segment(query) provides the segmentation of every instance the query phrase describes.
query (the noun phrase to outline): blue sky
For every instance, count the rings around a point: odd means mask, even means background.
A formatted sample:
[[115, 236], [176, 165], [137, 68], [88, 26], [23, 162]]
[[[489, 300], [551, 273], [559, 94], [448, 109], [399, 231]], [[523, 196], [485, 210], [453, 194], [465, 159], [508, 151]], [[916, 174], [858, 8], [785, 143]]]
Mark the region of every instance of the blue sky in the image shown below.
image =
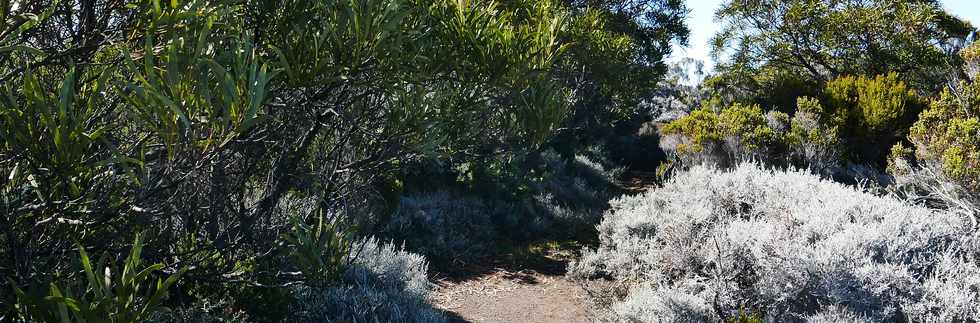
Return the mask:
[[[691, 11], [688, 18], [688, 23], [691, 30], [691, 35], [688, 47], [675, 46], [672, 56], [670, 60], [675, 61], [685, 57], [691, 57], [704, 61], [708, 71], [713, 64], [710, 59], [708, 42], [710, 38], [717, 30], [718, 26], [713, 20], [713, 13], [723, 0], [687, 0], [687, 6]], [[976, 26], [980, 25], [980, 0], [941, 0], [945, 8], [954, 15], [972, 22]]]

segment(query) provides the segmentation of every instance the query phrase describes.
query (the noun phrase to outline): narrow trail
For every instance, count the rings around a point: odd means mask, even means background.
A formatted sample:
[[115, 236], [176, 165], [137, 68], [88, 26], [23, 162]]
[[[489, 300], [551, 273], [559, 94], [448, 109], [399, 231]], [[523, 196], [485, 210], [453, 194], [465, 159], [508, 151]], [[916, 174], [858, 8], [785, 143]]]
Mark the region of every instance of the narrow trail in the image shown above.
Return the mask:
[[565, 276], [567, 264], [574, 257], [571, 251], [545, 250], [529, 255], [510, 255], [500, 258], [494, 263], [462, 266], [458, 272], [451, 275], [434, 279], [438, 287], [436, 291], [435, 305], [449, 313], [453, 322], [585, 323], [594, 321], [590, 318], [584, 290], [575, 283], [568, 280]]
[[502, 269], [485, 276], [462, 282], [440, 282], [437, 294], [437, 306], [451, 313], [454, 322], [489, 322], [580, 323], [591, 322], [586, 305], [585, 292], [578, 286], [561, 275], [555, 276], [532, 271], [511, 272]]
[[[519, 254], [500, 255], [489, 263], [479, 264], [460, 264], [453, 272], [435, 277], [436, 288], [435, 305], [450, 314], [452, 322], [468, 322], [567, 323], [597, 322], [592, 314], [586, 291], [581, 286], [565, 277], [568, 263], [577, 257], [582, 246], [576, 243], [569, 245], [551, 243], [530, 247]], [[627, 194], [637, 194], [657, 184], [657, 174], [652, 171], [631, 171], [618, 185]]]

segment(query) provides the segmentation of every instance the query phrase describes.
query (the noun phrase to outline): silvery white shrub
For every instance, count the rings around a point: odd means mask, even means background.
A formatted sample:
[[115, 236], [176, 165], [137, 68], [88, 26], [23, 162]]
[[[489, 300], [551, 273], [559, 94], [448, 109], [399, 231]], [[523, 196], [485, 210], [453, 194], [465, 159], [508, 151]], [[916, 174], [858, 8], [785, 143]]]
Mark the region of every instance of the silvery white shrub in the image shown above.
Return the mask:
[[863, 316], [850, 311], [841, 307], [831, 305], [815, 314], [806, 316], [806, 323], [871, 323], [872, 321]]
[[301, 285], [293, 288], [295, 299], [290, 308], [290, 322], [445, 322], [446, 318], [442, 312], [433, 308], [428, 302], [431, 286], [426, 277], [428, 264], [423, 256], [400, 250], [390, 243], [383, 244], [372, 238], [368, 238], [357, 243], [354, 249], [355, 257], [349, 269], [344, 273], [342, 281], [338, 285], [325, 288], [317, 288]]
[[620, 176], [623, 171], [623, 168], [611, 169], [606, 170], [606, 167], [584, 155], [576, 155], [574, 161], [580, 168], [586, 169], [594, 176], [600, 179], [606, 183], [611, 183], [616, 181], [616, 177]]
[[[610, 199], [617, 194], [614, 189], [617, 178], [623, 174], [623, 169], [604, 166], [602, 161], [580, 154], [569, 160], [564, 160], [554, 151], [547, 151], [541, 154], [546, 173], [542, 180], [530, 182], [530, 187], [534, 194], [534, 204], [539, 214], [537, 216], [549, 223], [553, 222], [562, 228], [556, 229], [571, 231], [586, 230], [597, 224]], [[599, 148], [593, 148], [589, 155], [603, 155]]]
[[702, 286], [663, 286], [659, 288], [648, 286], [644, 286], [630, 293], [624, 301], [614, 304], [612, 310], [615, 318], [621, 321], [638, 322], [674, 322], [695, 323], [717, 321], [718, 317], [712, 309], [709, 300], [712, 295], [707, 295]]
[[675, 155], [682, 164], [691, 166], [696, 165], [730, 165], [733, 154], [733, 148], [736, 144], [730, 139], [723, 143], [712, 141], [703, 142], [699, 151], [690, 151], [684, 154], [675, 154], [681, 146], [685, 146], [692, 147], [696, 145], [694, 139], [688, 136], [677, 134], [671, 134], [660, 137], [659, 147], [664, 151]]
[[914, 165], [908, 158], [898, 157], [889, 160], [888, 170], [890, 175], [894, 176], [895, 184], [890, 189], [899, 195], [919, 203], [947, 209], [968, 215], [972, 215], [974, 219], [974, 225], [980, 229], [980, 192], [973, 191], [951, 179], [942, 171], [942, 166], [934, 161], [920, 161]]
[[777, 133], [784, 133], [790, 130], [790, 119], [788, 119], [786, 114], [774, 110], [766, 112], [765, 116], [767, 125]]
[[[896, 321], [939, 322], [980, 320], [980, 269], [976, 233], [964, 215], [916, 206], [896, 198], [878, 196], [800, 171], [771, 171], [752, 164], [743, 164], [728, 172], [698, 166], [679, 174], [662, 186], [638, 195], [615, 200], [599, 227], [600, 247], [585, 251], [581, 260], [571, 265], [570, 276], [580, 279], [608, 277], [630, 287], [627, 298], [613, 302], [609, 310], [618, 321], [686, 322], [693, 316], [715, 321], [731, 318], [743, 307], [762, 314], [767, 322], [797, 322], [844, 318], [853, 321], [884, 322]], [[710, 314], [691, 314], [710, 308]]]
[[[385, 225], [382, 233], [385, 238], [404, 243], [411, 251], [421, 253], [434, 262], [441, 263], [457, 260], [471, 261], [487, 255], [493, 251], [494, 243], [500, 239], [500, 234], [509, 234], [507, 228], [517, 227], [521, 217], [529, 213], [524, 205], [491, 197], [471, 196], [445, 191], [428, 192], [402, 196], [398, 208]], [[536, 226], [524, 226], [529, 231], [536, 230]]]
[[820, 115], [811, 111], [796, 111], [790, 122], [791, 126], [801, 133], [794, 144], [789, 145], [789, 153], [791, 157], [803, 163], [805, 167], [817, 173], [829, 175], [839, 170], [841, 160], [840, 143], [831, 134], [836, 133], [820, 120]]

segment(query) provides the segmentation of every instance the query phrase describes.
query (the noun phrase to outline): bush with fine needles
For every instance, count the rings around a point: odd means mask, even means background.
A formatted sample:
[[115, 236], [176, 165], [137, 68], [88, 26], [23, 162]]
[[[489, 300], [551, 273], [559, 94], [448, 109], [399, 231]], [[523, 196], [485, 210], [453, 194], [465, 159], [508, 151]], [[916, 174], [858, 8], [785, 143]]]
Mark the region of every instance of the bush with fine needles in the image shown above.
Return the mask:
[[537, 175], [523, 183], [524, 191], [518, 195], [504, 190], [521, 188], [507, 187], [481, 191], [471, 190], [441, 190], [430, 192], [416, 192], [400, 197], [397, 210], [384, 225], [383, 236], [398, 241], [403, 241], [410, 250], [424, 254], [436, 267], [455, 261], [472, 261], [492, 254], [504, 242], [548, 238], [566, 238], [582, 232], [590, 232], [599, 221], [610, 200], [617, 192], [614, 185], [622, 170], [603, 165], [600, 161], [581, 155], [566, 159], [550, 150], [540, 155], [541, 166]]
[[611, 300], [607, 314], [616, 321], [718, 321], [733, 318], [742, 309], [761, 314], [765, 321], [783, 322], [808, 321], [927, 322], [980, 321], [980, 236], [968, 218], [958, 213], [939, 211], [917, 206], [889, 196], [876, 196], [863, 190], [828, 181], [802, 171], [771, 171], [752, 164], [743, 164], [728, 172], [698, 166], [643, 194], [617, 199], [598, 227], [601, 243], [597, 250], [587, 250], [581, 260], [571, 266], [570, 275], [580, 279], [608, 276], [629, 291], [624, 299]]
[[358, 243], [354, 252], [358, 254], [338, 285], [324, 288], [315, 288], [303, 285], [294, 288], [295, 300], [290, 309], [290, 322], [444, 322], [446, 318], [442, 312], [431, 307], [427, 302], [432, 287], [425, 276], [429, 265], [423, 256], [397, 249], [393, 244], [381, 243], [370, 237]]

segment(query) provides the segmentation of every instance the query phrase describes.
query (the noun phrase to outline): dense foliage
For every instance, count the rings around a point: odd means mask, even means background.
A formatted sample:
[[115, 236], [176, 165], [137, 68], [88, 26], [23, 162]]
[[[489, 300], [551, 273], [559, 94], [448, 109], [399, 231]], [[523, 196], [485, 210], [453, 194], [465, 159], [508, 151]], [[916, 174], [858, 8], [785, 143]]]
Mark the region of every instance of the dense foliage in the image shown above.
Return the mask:
[[[962, 81], [959, 85], [945, 89], [920, 117], [918, 122], [912, 127], [910, 139], [917, 144], [919, 159], [939, 161], [947, 175], [952, 177], [974, 192], [980, 190], [980, 172], [980, 118], [980, 85], [974, 80]], [[968, 62], [980, 61], [976, 51], [980, 48], [980, 42], [962, 52]]]
[[[816, 94], [817, 98], [801, 96], [791, 110], [792, 116], [777, 110], [764, 111], [759, 105], [746, 105], [737, 102], [716, 112], [709, 108], [703, 108], [665, 124], [661, 133], [666, 136], [661, 142], [662, 148], [673, 153], [683, 164], [690, 165], [705, 162], [726, 166], [741, 160], [754, 159], [777, 165], [791, 165], [813, 169], [826, 174], [850, 177], [855, 175], [845, 168], [850, 165], [865, 165], [877, 169], [883, 169], [887, 163], [891, 148], [897, 144], [907, 144], [911, 129], [925, 129], [924, 124], [930, 117], [948, 119], [951, 115], [935, 109], [923, 114], [926, 100], [908, 88], [896, 72], [871, 78], [847, 76], [831, 80]], [[911, 127], [920, 117], [922, 112], [918, 128]], [[945, 94], [946, 100], [953, 100], [951, 94]], [[933, 105], [942, 105], [942, 97]], [[950, 134], [958, 138], [965, 137], [958, 134]]]
[[[38, 286], [82, 285], [75, 292], [142, 307], [137, 316], [123, 315], [114, 321], [135, 321], [154, 315], [165, 304], [178, 308], [170, 319], [213, 316], [215, 307], [227, 306], [226, 315], [260, 321], [282, 320], [288, 312], [309, 319], [394, 320], [442, 317], [432, 309], [407, 310], [427, 306], [422, 292], [390, 282], [375, 283], [394, 272], [412, 272], [412, 285], [425, 278], [425, 262], [362, 237], [376, 234], [402, 236], [389, 221], [399, 212], [403, 192], [416, 192], [427, 183], [417, 175], [434, 170], [451, 179], [436, 183], [451, 191], [490, 187], [502, 192], [518, 188], [504, 200], [557, 214], [566, 207], [591, 214], [587, 222], [567, 221], [578, 230], [595, 222], [605, 204], [551, 195], [550, 177], [565, 174], [559, 169], [537, 170], [531, 163], [558, 135], [586, 129], [602, 134], [632, 111], [665, 72], [662, 61], [673, 42], [686, 39], [683, 2], [670, 0], [637, 5], [625, 0], [596, 2], [456, 0], [231, 1], [217, 0], [158, 1], [49, 0], [0, 2], [0, 220], [0, 277], [0, 318], [46, 321], [50, 312], [34, 311], [32, 298], [72, 300], [56, 289], [15, 295], [15, 288], [36, 291]], [[137, 257], [154, 264], [127, 284], [166, 280], [149, 299], [102, 294], [100, 284], [79, 284], [85, 276], [77, 268], [79, 252], [105, 253], [109, 264], [137, 246]], [[81, 308], [54, 304], [56, 312], [89, 315]], [[391, 306], [365, 312], [363, 305], [378, 300]], [[385, 265], [392, 257], [424, 265]], [[575, 154], [559, 157], [559, 164], [571, 163]], [[586, 151], [585, 147], [563, 146], [565, 152]], [[129, 238], [139, 232], [142, 238], [134, 245]], [[521, 180], [528, 174], [538, 174], [536, 180]], [[378, 251], [362, 257], [361, 248]]]
[[802, 97], [798, 99], [796, 115], [790, 117], [784, 113], [776, 111], [765, 112], [757, 105], [748, 106], [737, 103], [718, 112], [703, 108], [663, 125], [661, 132], [664, 136], [660, 142], [662, 148], [674, 154], [680, 164], [685, 165], [709, 164], [726, 167], [748, 160], [764, 161], [776, 165], [794, 165], [807, 168], [820, 173], [830, 174], [838, 168], [841, 163], [839, 125], [827, 121], [831, 114], [826, 113], [817, 99]]
[[[980, 51], [974, 27], [944, 10], [936, 0], [725, 0], [715, 15], [722, 28], [713, 41], [717, 69], [706, 74], [701, 63], [685, 58], [671, 68], [665, 62], [673, 46], [687, 44], [686, 7], [682, 0], [168, 0], [0, 0], [0, 321], [125, 322], [446, 321], [450, 316], [430, 304], [429, 269], [442, 273], [541, 241], [599, 242], [573, 268], [572, 275], [591, 288], [589, 278], [612, 278], [613, 293], [593, 293], [604, 319], [623, 321], [977, 321], [980, 202]], [[619, 198], [624, 192], [657, 182], [663, 184], [638, 196]]]
[[725, 55], [726, 59], [719, 67], [720, 83], [740, 91], [760, 91], [770, 98], [787, 95], [798, 96], [807, 92], [799, 86], [784, 85], [816, 85], [844, 75], [875, 75], [897, 72], [907, 75], [914, 89], [937, 90], [944, 82], [943, 78], [954, 70], [949, 68], [948, 40], [966, 37], [973, 29], [969, 24], [944, 11], [937, 0], [908, 0], [890, 1], [868, 0], [847, 1], [841, 0], [824, 1], [812, 0], [767, 0], [761, 1], [731, 0], [723, 2], [716, 15], [724, 27], [712, 40], [716, 55]]
[[964, 83], [960, 88], [962, 96], [957, 97], [948, 90], [943, 93], [920, 118], [912, 129], [911, 139], [921, 146], [918, 157], [927, 160], [937, 161], [941, 164], [945, 174], [960, 182], [972, 191], [980, 190], [980, 172], [980, 124], [976, 109], [980, 104], [980, 92], [976, 85]]
[[674, 151], [688, 164], [711, 162], [722, 165], [729, 165], [734, 161], [771, 156], [772, 152], [768, 151], [784, 140], [785, 132], [778, 124], [771, 124], [770, 120], [785, 123], [788, 119], [787, 115], [776, 112], [769, 115], [765, 114], [758, 105], [744, 105], [736, 103], [716, 113], [707, 109], [699, 109], [684, 117], [667, 124], [661, 130], [665, 137], [661, 142], [666, 150]]
[[825, 93], [827, 104], [825, 113], [832, 124], [840, 129], [842, 138], [848, 146], [848, 156], [852, 161], [876, 164], [882, 167], [890, 147], [907, 137], [909, 128], [922, 110], [922, 104], [918, 96], [901, 81], [896, 73], [885, 75], [879, 75], [873, 78], [863, 77], [843, 77], [827, 82]]
[[688, 30], [684, 22], [687, 12], [682, 0], [619, 1], [599, 0], [566, 0], [574, 10], [582, 12], [581, 17], [573, 22], [570, 31], [577, 41], [568, 51], [568, 59], [562, 67], [566, 84], [575, 89], [582, 99], [575, 106], [573, 128], [570, 134], [579, 138], [562, 138], [569, 141], [575, 140], [589, 142], [603, 139], [611, 129], [610, 125], [637, 117], [641, 113], [642, 103], [655, 95], [653, 90], [667, 71], [667, 67], [663, 60], [670, 52], [672, 43], [676, 41], [686, 45]]
[[[620, 288], [600, 288], [596, 290], [609, 305], [606, 319], [613, 321], [673, 322], [717, 322], [736, 319], [743, 310], [757, 314], [767, 322], [840, 322], [850, 318], [860, 322], [960, 322], [980, 319], [980, 295], [977, 288], [980, 277], [978, 235], [973, 216], [924, 208], [892, 197], [875, 196], [871, 192], [831, 182], [805, 172], [767, 170], [755, 165], [743, 164], [728, 172], [700, 166], [677, 174], [664, 185], [641, 194], [616, 200], [599, 228], [601, 243], [597, 250], [587, 250], [582, 259], [572, 266], [572, 275], [579, 278], [610, 277]], [[618, 289], [626, 297], [616, 297]]]
[[620, 170], [608, 168], [584, 155], [577, 155], [573, 160], [564, 160], [555, 152], [550, 150], [541, 154], [537, 168], [525, 184], [522, 198], [516, 198], [498, 188], [484, 187], [478, 192], [467, 190], [451, 190], [444, 186], [442, 190], [431, 192], [411, 192], [402, 197], [395, 212], [382, 231], [385, 237], [404, 242], [409, 248], [425, 253], [435, 266], [450, 266], [454, 263], [474, 261], [489, 256], [502, 245], [517, 241], [532, 241], [548, 239], [589, 238], [612, 197], [619, 195], [621, 189], [615, 184]]
[[[893, 147], [889, 169], [899, 180], [901, 185], [914, 191], [913, 195], [970, 213], [980, 212], [980, 124], [980, 87], [972, 80], [964, 80], [954, 86], [947, 87], [919, 117], [918, 121], [910, 129], [911, 147], [899, 144]], [[966, 61], [973, 64], [977, 61], [976, 51], [978, 43], [961, 52]], [[975, 78], [977, 70], [973, 70], [971, 73]]]

